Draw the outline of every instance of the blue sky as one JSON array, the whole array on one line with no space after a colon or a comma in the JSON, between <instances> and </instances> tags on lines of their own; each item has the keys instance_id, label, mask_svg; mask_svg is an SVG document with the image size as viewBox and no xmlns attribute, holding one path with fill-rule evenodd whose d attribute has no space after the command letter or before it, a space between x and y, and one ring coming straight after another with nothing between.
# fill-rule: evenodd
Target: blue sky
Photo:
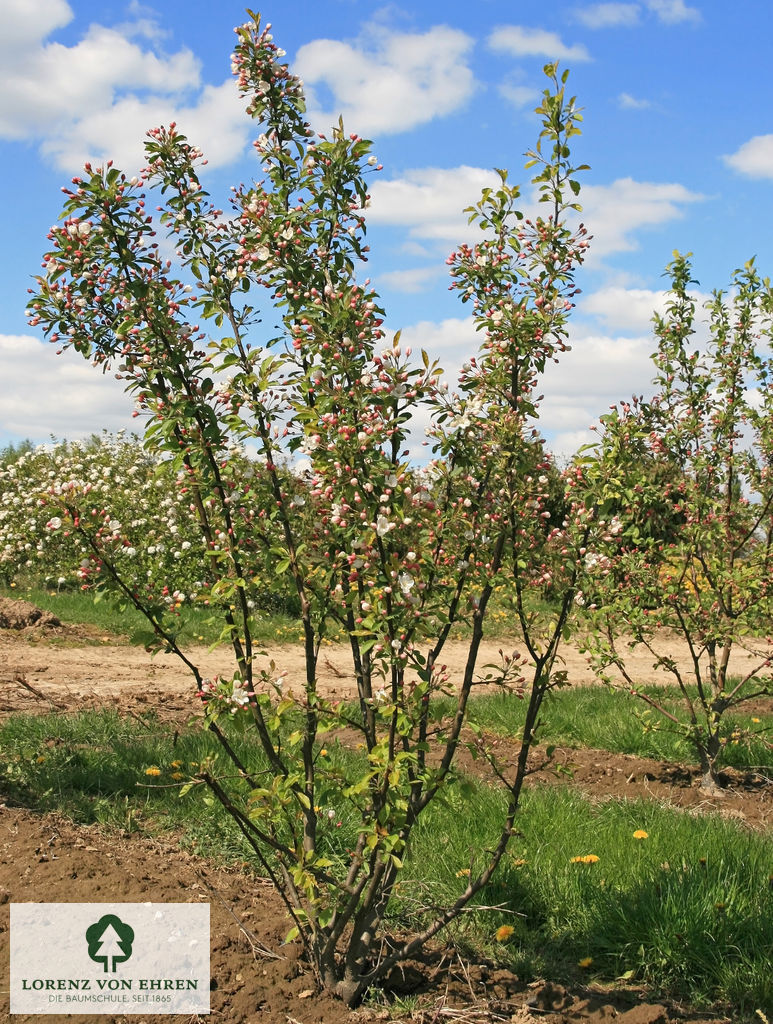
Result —
<instances>
[{"instance_id":1,"label":"blue sky","mask_svg":"<svg viewBox=\"0 0 773 1024\"><path fill-rule=\"evenodd\" d=\"M439 358L450 374L475 351L476 337L464 308L449 290L445 257L469 232L461 209L475 202L493 167L508 167L513 181L523 180L523 153L535 143L543 64L555 58L571 70L570 86L584 110L586 126L574 152L593 169L583 176L583 218L594 237L572 326L573 349L544 380L543 429L558 452L568 453L589 438L588 427L611 403L647 388L653 344L649 324L653 309L662 306L663 270L674 249L694 252L694 267L703 293L728 285L733 270L754 255L765 274L773 268L773 109L769 69L773 66L773 7L765 0L630 0L591 3L586 0L446 0L407 5L359 0L286 0L263 14L306 86L314 126L324 131L341 112L349 129L371 138L384 170L373 179L369 232L373 255L367 270L387 306L387 326ZM40 441L132 426L131 405L116 382L73 355L58 356L25 322L26 293L61 207L61 189L89 158L111 157L128 172L140 166L144 130L174 119L210 160L205 185L225 202L229 186L257 175L250 125L228 74L234 26L245 18L240 3L172 0L145 4L103 0L4 0L0 6L0 135L4 240L0 281L0 445L25 438Z\"/></svg>"}]
</instances>

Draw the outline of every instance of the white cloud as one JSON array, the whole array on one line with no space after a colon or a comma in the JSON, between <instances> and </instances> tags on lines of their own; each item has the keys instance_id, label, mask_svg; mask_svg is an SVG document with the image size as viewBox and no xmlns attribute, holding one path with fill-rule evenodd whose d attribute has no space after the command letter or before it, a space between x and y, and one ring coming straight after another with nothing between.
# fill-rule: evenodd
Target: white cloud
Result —
<instances>
[{"instance_id":1,"label":"white cloud","mask_svg":"<svg viewBox=\"0 0 773 1024\"><path fill-rule=\"evenodd\" d=\"M605 335L587 331L575 326L570 332L572 350L562 355L559 364L551 367L545 379L545 393L563 399L570 398L582 398L582 405L590 409L592 417L604 412L611 402L640 392L648 387L655 370L649 357L654 347L652 336L647 334L630 337ZM581 424L586 427L591 420Z\"/></svg>"},{"instance_id":2,"label":"white cloud","mask_svg":"<svg viewBox=\"0 0 773 1024\"><path fill-rule=\"evenodd\" d=\"M621 109L629 109L638 110L649 109L652 105L650 100L637 98L626 92L621 92L618 97L618 104Z\"/></svg>"},{"instance_id":3,"label":"white cloud","mask_svg":"<svg viewBox=\"0 0 773 1024\"><path fill-rule=\"evenodd\" d=\"M649 329L654 312L664 313L667 293L661 290L638 289L610 286L599 289L583 298L579 307L581 313L595 316L601 319L608 330L617 331L624 330L645 331Z\"/></svg>"},{"instance_id":4,"label":"white cloud","mask_svg":"<svg viewBox=\"0 0 773 1024\"><path fill-rule=\"evenodd\" d=\"M199 63L189 50L181 50L176 54L164 56L145 50L115 30L92 24L83 40L70 47L55 42L26 48L12 48L3 43L4 85L0 109L0 133L9 138L30 138L40 132L54 130L64 120L68 123L77 118L112 106L118 90L131 87L174 95L199 84Z\"/></svg>"},{"instance_id":5,"label":"white cloud","mask_svg":"<svg viewBox=\"0 0 773 1024\"><path fill-rule=\"evenodd\" d=\"M229 79L219 86L205 86L194 106L177 105L173 100L159 97L142 98L132 95L120 99L111 106L79 118L70 125L68 131L51 135L41 144L41 150L61 168L79 169L88 160L97 163L109 158L129 173L144 166L144 143L147 130L151 127L175 121L179 130L193 143L202 148L211 168L227 164L243 151L249 139L250 129L235 82Z\"/></svg>"},{"instance_id":6,"label":"white cloud","mask_svg":"<svg viewBox=\"0 0 773 1024\"><path fill-rule=\"evenodd\" d=\"M650 330L654 313L665 315L669 295L669 291L613 286L606 286L584 297L579 305L579 313L596 316L602 321L606 329L614 332L621 331L634 331L640 333ZM703 316L701 311L711 297L709 293L692 290L690 294L695 303L699 321L699 333L703 333Z\"/></svg>"},{"instance_id":7,"label":"white cloud","mask_svg":"<svg viewBox=\"0 0 773 1024\"><path fill-rule=\"evenodd\" d=\"M648 9L657 16L660 21L667 24L676 24L682 22L689 21L696 23L702 21L700 9L688 6L684 0L645 0Z\"/></svg>"},{"instance_id":8,"label":"white cloud","mask_svg":"<svg viewBox=\"0 0 773 1024\"><path fill-rule=\"evenodd\" d=\"M590 29L599 29L613 27L627 27L635 25L639 22L640 7L638 3L614 2L604 2L594 4L576 11L575 18Z\"/></svg>"},{"instance_id":9,"label":"white cloud","mask_svg":"<svg viewBox=\"0 0 773 1024\"><path fill-rule=\"evenodd\" d=\"M407 226L411 238L438 240L453 245L470 236L471 231L463 210L477 202L484 187L496 186L500 179L493 171L464 165L453 169L424 168L407 171L403 177L387 181L376 181L371 188L371 206L368 212L368 223Z\"/></svg>"},{"instance_id":10,"label":"white cloud","mask_svg":"<svg viewBox=\"0 0 773 1024\"><path fill-rule=\"evenodd\" d=\"M499 177L491 170L463 165L452 169L426 168L408 170L402 178L375 182L371 190L372 201L368 216L369 223L405 226L411 238L433 240L452 246L475 237L477 228L468 225L464 209L476 203L483 188L499 185ZM703 200L702 196L677 183L647 183L624 178L607 185L584 185L579 198L583 208L582 219L593 236L589 263L615 252L636 250L637 243L633 235L639 229L657 225L682 217L685 204ZM538 212L535 198L524 195L522 207L527 216Z\"/></svg>"},{"instance_id":11,"label":"white cloud","mask_svg":"<svg viewBox=\"0 0 773 1024\"><path fill-rule=\"evenodd\" d=\"M431 362L437 358L443 371L443 380L454 390L462 364L478 353L482 337L476 330L472 316L462 318L448 318L441 321L422 321L402 328L400 342L402 347L412 347L414 360L423 349L428 353Z\"/></svg>"},{"instance_id":12,"label":"white cloud","mask_svg":"<svg viewBox=\"0 0 773 1024\"><path fill-rule=\"evenodd\" d=\"M590 252L591 261L615 252L634 251L639 247L631 234L642 228L659 225L684 215L683 207L687 204L703 200L703 196L677 183L662 183L640 182L630 178L622 178L608 185L584 185L580 197L583 208L582 218L593 236Z\"/></svg>"},{"instance_id":13,"label":"white cloud","mask_svg":"<svg viewBox=\"0 0 773 1024\"><path fill-rule=\"evenodd\" d=\"M73 12L66 0L36 0L34 14L30 9L30 0L3 0L2 15L2 34L0 43L1 51L4 56L38 43L56 29L66 26L74 17Z\"/></svg>"},{"instance_id":14,"label":"white cloud","mask_svg":"<svg viewBox=\"0 0 773 1024\"><path fill-rule=\"evenodd\" d=\"M0 435L6 434L39 442L47 440L51 434L58 438L75 439L106 430L132 429L138 425L132 418L133 403L123 390L121 383L109 375L103 375L80 355L69 350L58 357L53 346L26 335L0 335L0 363L2 370L0 389Z\"/></svg>"},{"instance_id":15,"label":"white cloud","mask_svg":"<svg viewBox=\"0 0 773 1024\"><path fill-rule=\"evenodd\" d=\"M427 285L440 276L441 272L439 267L427 267L389 271L378 275L378 287L385 287L403 293L417 293L422 291Z\"/></svg>"},{"instance_id":16,"label":"white cloud","mask_svg":"<svg viewBox=\"0 0 773 1024\"><path fill-rule=\"evenodd\" d=\"M38 0L35 18L29 18L29 0L7 0L11 11L3 11L4 31L0 41L0 59L5 73L0 99L0 138L38 141L42 150L61 170L78 171L86 159L112 157L127 170L135 171L143 163L142 144L147 129L175 119L194 142L202 147L213 166L231 161L243 151L248 132L246 119L238 106L235 87L229 78L222 86L201 88L200 62L187 47L170 54L158 48L163 34L147 17L110 28L94 23L72 46L46 39L73 18L71 8L60 0Z\"/></svg>"},{"instance_id":17,"label":"white cloud","mask_svg":"<svg viewBox=\"0 0 773 1024\"><path fill-rule=\"evenodd\" d=\"M371 24L366 38L355 45L337 40L321 39L302 46L295 57L294 70L303 78L307 92L310 121L324 132L338 122L339 112L349 129L365 135L386 134L405 131L457 110L469 99L476 87L473 74L466 61L474 40L464 32L439 25L421 34L396 33ZM322 84L332 92L333 110L323 110L313 88Z\"/></svg>"},{"instance_id":18,"label":"white cloud","mask_svg":"<svg viewBox=\"0 0 773 1024\"><path fill-rule=\"evenodd\" d=\"M747 141L733 154L722 157L725 163L740 173L753 178L773 178L773 134L755 136Z\"/></svg>"},{"instance_id":19,"label":"white cloud","mask_svg":"<svg viewBox=\"0 0 773 1024\"><path fill-rule=\"evenodd\" d=\"M580 327L570 331L572 350L562 355L559 364L548 367L540 388L545 397L541 406L540 429L547 439L549 448L560 459L569 459L581 445L592 442L596 436L591 428L611 406L636 394L651 394L654 369L650 356L654 346L652 336L622 337L584 332Z\"/></svg>"},{"instance_id":20,"label":"white cloud","mask_svg":"<svg viewBox=\"0 0 773 1024\"><path fill-rule=\"evenodd\" d=\"M588 61L592 58L582 43L571 46L564 44L558 34L543 29L512 25L498 26L487 39L488 47L497 52L502 52L514 56L539 56L554 60Z\"/></svg>"}]
</instances>

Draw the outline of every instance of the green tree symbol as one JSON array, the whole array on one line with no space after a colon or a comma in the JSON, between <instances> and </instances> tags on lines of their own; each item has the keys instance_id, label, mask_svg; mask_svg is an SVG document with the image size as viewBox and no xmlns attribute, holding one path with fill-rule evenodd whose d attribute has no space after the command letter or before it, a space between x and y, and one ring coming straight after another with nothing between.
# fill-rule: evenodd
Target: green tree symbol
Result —
<instances>
[{"instance_id":1,"label":"green tree symbol","mask_svg":"<svg viewBox=\"0 0 773 1024\"><path fill-rule=\"evenodd\" d=\"M134 938L134 930L114 914L106 914L86 930L89 957L94 961L103 963L105 972L115 972L117 963L126 962L132 955L132 945Z\"/></svg>"}]
</instances>

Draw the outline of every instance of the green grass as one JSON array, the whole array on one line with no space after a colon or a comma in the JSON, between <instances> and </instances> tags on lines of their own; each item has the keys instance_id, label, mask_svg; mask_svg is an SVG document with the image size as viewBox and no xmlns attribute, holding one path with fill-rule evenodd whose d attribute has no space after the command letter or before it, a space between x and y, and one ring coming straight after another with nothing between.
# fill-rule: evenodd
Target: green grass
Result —
<instances>
[{"instance_id":1,"label":"green grass","mask_svg":"<svg viewBox=\"0 0 773 1024\"><path fill-rule=\"evenodd\" d=\"M587 747L660 760L673 760L686 763L697 763L696 753L685 737L677 733L666 719L629 694L603 686L584 686L555 691L548 696L543 707L538 738L540 742L577 748ZM743 704L739 713L726 713L723 720L727 741L720 762L722 766L773 769L773 751L770 746L773 715L753 716L742 713ZM518 736L523 725L527 704L514 695L494 694L475 698L471 702L471 715L482 728L503 735ZM666 707L683 721L688 719L677 687L652 687L647 691L665 703Z\"/></svg>"},{"instance_id":2,"label":"green grass","mask_svg":"<svg viewBox=\"0 0 773 1024\"><path fill-rule=\"evenodd\" d=\"M611 801L593 805L567 789L539 788L526 794L519 821L522 834L513 840L509 858L479 901L502 909L464 917L455 927L458 942L510 964L517 972L560 978L582 977L608 982L622 977L643 982L660 992L705 1006L726 1000L744 1013L773 1009L773 977L769 968L773 939L773 839L746 832L716 816L692 816L648 802ZM501 817L502 798L486 786L476 785L472 799L454 798L446 808L437 807L415 833L412 867L401 888L404 905L395 909L407 917L418 903L441 905L457 896L467 879L456 874L480 862L480 851L492 845L493 833L490 823ZM503 943L496 940L496 930L504 924L513 928L513 935ZM600 858L593 864L572 863L572 858L591 854ZM646 831L647 839L633 839L636 830ZM579 968L580 960L592 958L590 968Z\"/></svg>"},{"instance_id":3,"label":"green grass","mask_svg":"<svg viewBox=\"0 0 773 1024\"><path fill-rule=\"evenodd\" d=\"M78 591L47 589L39 584L21 583L14 586L0 586L0 596L28 601L54 614L64 623L87 625L105 634L134 642L150 629L146 618L132 606L119 608L109 600L95 601L91 594ZM186 606L181 609L179 617L180 641L183 645L195 643L213 644L218 640L224 623L221 617L216 618L212 609ZM303 639L298 619L278 613L258 613L254 638L257 643L295 643Z\"/></svg>"},{"instance_id":4,"label":"green grass","mask_svg":"<svg viewBox=\"0 0 773 1024\"><path fill-rule=\"evenodd\" d=\"M648 985L652 992L686 999L702 1007L726 1002L748 1016L757 1008L773 1014L773 976L769 969L773 938L773 840L715 816L695 816L646 802L610 801L596 804L562 788L546 787L527 792L509 855L494 880L477 900L485 908L466 914L452 927L456 943L471 956L489 956L527 977L543 975L570 982L593 980L608 983L622 977ZM7 798L41 809L55 809L80 821L128 832L171 833L188 849L221 862L252 862L251 852L221 808L196 788L180 798L179 787L208 758L217 774L231 771L212 735L199 726L174 734L151 715L139 721L103 711L73 715L15 716L0 724L1 784ZM389 910L395 926L413 927L426 918L426 909L453 901L493 840L503 804L502 795L476 780L432 806L415 831L412 851ZM334 862L344 862L357 834L358 816L342 798L331 796L322 810L324 852ZM327 755L341 767L364 769L363 753L330 742ZM264 762L247 737L233 737L242 757L257 771ZM497 941L496 930L505 924L514 930L505 941ZM571 858L591 854L600 858L593 864L573 863ZM646 840L632 838L638 829L648 832ZM593 961L586 969L578 965L587 957Z\"/></svg>"},{"instance_id":5,"label":"green grass","mask_svg":"<svg viewBox=\"0 0 773 1024\"><path fill-rule=\"evenodd\" d=\"M30 601L42 609L50 611L66 623L89 625L102 632L134 642L149 629L146 618L132 606L118 608L115 603L106 598L96 601L91 593L77 590L47 587L39 580L19 578L15 583L0 582L0 596ZM179 614L180 636L183 643L202 642L209 644L217 642L224 623L221 615L210 608L183 606ZM304 641L299 618L276 611L261 611L256 614L254 640L259 643L298 643ZM502 594L495 594L490 605L489 622L494 635L504 638L513 636L514 612ZM471 635L470 622L459 620L452 628L451 639L463 640ZM553 609L548 603L533 598L530 609L548 617ZM330 639L345 640L331 623Z\"/></svg>"},{"instance_id":6,"label":"green grass","mask_svg":"<svg viewBox=\"0 0 773 1024\"><path fill-rule=\"evenodd\" d=\"M152 833L162 829L179 830L185 845L199 853L220 857L236 831L213 803L202 805L197 793L179 797L180 788L208 757L225 769L215 736L202 728L190 728L177 736L150 714L141 719L122 718L111 709L68 715L12 716L0 725L0 743L6 767L0 778L9 799L43 810L57 810L83 824L98 823L108 828ZM213 829L220 834L215 842L210 834ZM233 851L242 853L238 841Z\"/></svg>"}]
</instances>

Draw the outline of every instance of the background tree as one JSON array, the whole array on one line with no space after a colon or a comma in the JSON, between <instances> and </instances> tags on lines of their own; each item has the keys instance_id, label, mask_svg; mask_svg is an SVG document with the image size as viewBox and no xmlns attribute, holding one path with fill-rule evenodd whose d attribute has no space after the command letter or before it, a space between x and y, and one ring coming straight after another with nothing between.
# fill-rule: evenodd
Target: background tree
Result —
<instances>
[{"instance_id":1,"label":"background tree","mask_svg":"<svg viewBox=\"0 0 773 1024\"><path fill-rule=\"evenodd\" d=\"M718 761L728 734L724 714L752 697L771 693L773 583L773 398L769 344L773 331L773 292L751 262L734 275L732 293L715 292L708 305L710 340L704 351L694 342L697 326L689 259L677 253L670 266L671 294L665 316L656 316L655 395L651 400L623 403L603 419L603 435L586 472L607 530L594 538L599 635L590 642L597 663L605 671L615 665L631 691L679 727L678 719L658 699L640 689L626 669L621 635L650 649L659 668L671 675L681 690L689 721L684 731L699 756L704 786L716 786ZM692 667L686 674L658 646L663 627L685 640ZM749 652L756 659L742 677L729 677L729 658L735 647Z\"/></svg>"}]
</instances>

